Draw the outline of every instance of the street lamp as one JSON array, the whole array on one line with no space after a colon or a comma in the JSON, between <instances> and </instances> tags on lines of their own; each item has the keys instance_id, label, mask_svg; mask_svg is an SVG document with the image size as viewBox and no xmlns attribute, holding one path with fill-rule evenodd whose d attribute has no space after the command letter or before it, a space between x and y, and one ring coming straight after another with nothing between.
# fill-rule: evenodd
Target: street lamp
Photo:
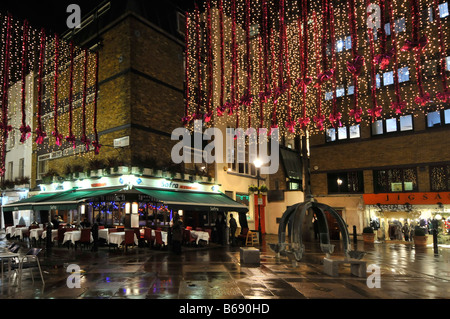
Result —
<instances>
[{"instance_id":1,"label":"street lamp","mask_svg":"<svg viewBox=\"0 0 450 319\"><path fill-rule=\"evenodd\" d=\"M260 159L256 158L254 161L254 164L257 170L257 177L258 199L257 206L258 204L258 225L259 241L260 245L262 244L262 240L261 221L261 216L260 211L261 213L260 206L260 167L262 166L262 162Z\"/></svg>"}]
</instances>

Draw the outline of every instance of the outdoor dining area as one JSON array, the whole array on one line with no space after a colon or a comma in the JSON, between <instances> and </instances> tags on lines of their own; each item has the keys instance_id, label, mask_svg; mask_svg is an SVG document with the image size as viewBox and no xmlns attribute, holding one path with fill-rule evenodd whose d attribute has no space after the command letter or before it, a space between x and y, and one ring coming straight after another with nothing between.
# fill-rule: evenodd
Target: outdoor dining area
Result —
<instances>
[{"instance_id":1,"label":"outdoor dining area","mask_svg":"<svg viewBox=\"0 0 450 319\"><path fill-rule=\"evenodd\" d=\"M10 226L6 227L5 232L8 239L15 241L29 241L30 246L35 247L43 247L47 245L47 239L50 233L51 239L52 247L65 247L68 249L98 249L99 247L118 248L122 248L126 251L130 247L148 248L164 250L171 244L172 231L172 227L142 227L126 228L122 225L109 227L95 224L89 227L72 225L65 223L60 223L57 228L47 229L48 224L33 224L28 227L24 225ZM191 247L195 247L209 245L211 239L212 229L195 228L188 226L182 228L183 236L182 244Z\"/></svg>"}]
</instances>

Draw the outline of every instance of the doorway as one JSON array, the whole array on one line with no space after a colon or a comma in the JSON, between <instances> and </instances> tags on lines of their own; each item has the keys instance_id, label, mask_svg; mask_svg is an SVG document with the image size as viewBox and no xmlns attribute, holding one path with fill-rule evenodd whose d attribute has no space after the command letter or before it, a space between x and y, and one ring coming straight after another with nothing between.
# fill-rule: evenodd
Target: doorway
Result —
<instances>
[{"instance_id":1,"label":"doorway","mask_svg":"<svg viewBox=\"0 0 450 319\"><path fill-rule=\"evenodd\" d=\"M330 241L331 240L340 240L340 232L339 225L336 219L327 211L325 211L325 214L329 230ZM338 216L342 217L342 210L335 209L335 211L340 215Z\"/></svg>"}]
</instances>

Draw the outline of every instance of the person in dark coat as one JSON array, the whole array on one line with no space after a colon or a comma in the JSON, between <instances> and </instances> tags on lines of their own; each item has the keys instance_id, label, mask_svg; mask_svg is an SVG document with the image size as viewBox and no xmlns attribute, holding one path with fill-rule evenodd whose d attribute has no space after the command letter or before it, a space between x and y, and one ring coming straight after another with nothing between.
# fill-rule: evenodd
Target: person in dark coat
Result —
<instances>
[{"instance_id":1,"label":"person in dark coat","mask_svg":"<svg viewBox=\"0 0 450 319\"><path fill-rule=\"evenodd\" d=\"M229 219L230 230L231 242L233 246L235 245L236 241L235 235L237 228L237 223L234 217L233 218L233 214L230 214L230 221Z\"/></svg>"},{"instance_id":2,"label":"person in dark coat","mask_svg":"<svg viewBox=\"0 0 450 319\"><path fill-rule=\"evenodd\" d=\"M172 245L174 253L179 254L181 254L181 247L183 231L182 226L182 222L177 213L174 217L173 221L172 234Z\"/></svg>"}]
</instances>

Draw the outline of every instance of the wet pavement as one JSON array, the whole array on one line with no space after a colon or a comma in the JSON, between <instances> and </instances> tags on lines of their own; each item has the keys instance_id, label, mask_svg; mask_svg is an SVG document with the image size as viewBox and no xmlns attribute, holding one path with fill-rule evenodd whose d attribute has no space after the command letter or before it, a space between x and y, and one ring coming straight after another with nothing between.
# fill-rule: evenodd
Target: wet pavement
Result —
<instances>
[{"instance_id":1,"label":"wet pavement","mask_svg":"<svg viewBox=\"0 0 450 319\"><path fill-rule=\"evenodd\" d=\"M376 243L370 246L358 242L357 250L364 250L366 254L363 259L370 265L375 265L379 270L380 288L369 288L367 278L356 277L350 273L350 268L344 265L340 269L338 278L324 274L322 261L324 256L317 243L306 243L306 252L302 261L295 266L285 257L278 258L267 244L277 242L276 236L267 235L261 247L261 262L259 266L245 266L240 263L239 247L211 245L199 247L184 247L181 256L170 251L141 247L130 248L126 251L100 247L97 252L63 247L53 247L50 253L42 250L40 258L45 280L45 285L40 281L39 272L35 270L33 283L28 269L24 271L21 288L14 282L15 272L9 283L6 271L4 279L0 284L0 299L443 299L450 299L450 248L439 247L439 254L435 255L431 246L419 250L410 243ZM69 288L67 267L72 264L79 265L80 288ZM4 248L12 242L0 234L0 248ZM27 253L29 242L15 241L22 245L21 252ZM334 257L343 256L337 241Z\"/></svg>"}]
</instances>

